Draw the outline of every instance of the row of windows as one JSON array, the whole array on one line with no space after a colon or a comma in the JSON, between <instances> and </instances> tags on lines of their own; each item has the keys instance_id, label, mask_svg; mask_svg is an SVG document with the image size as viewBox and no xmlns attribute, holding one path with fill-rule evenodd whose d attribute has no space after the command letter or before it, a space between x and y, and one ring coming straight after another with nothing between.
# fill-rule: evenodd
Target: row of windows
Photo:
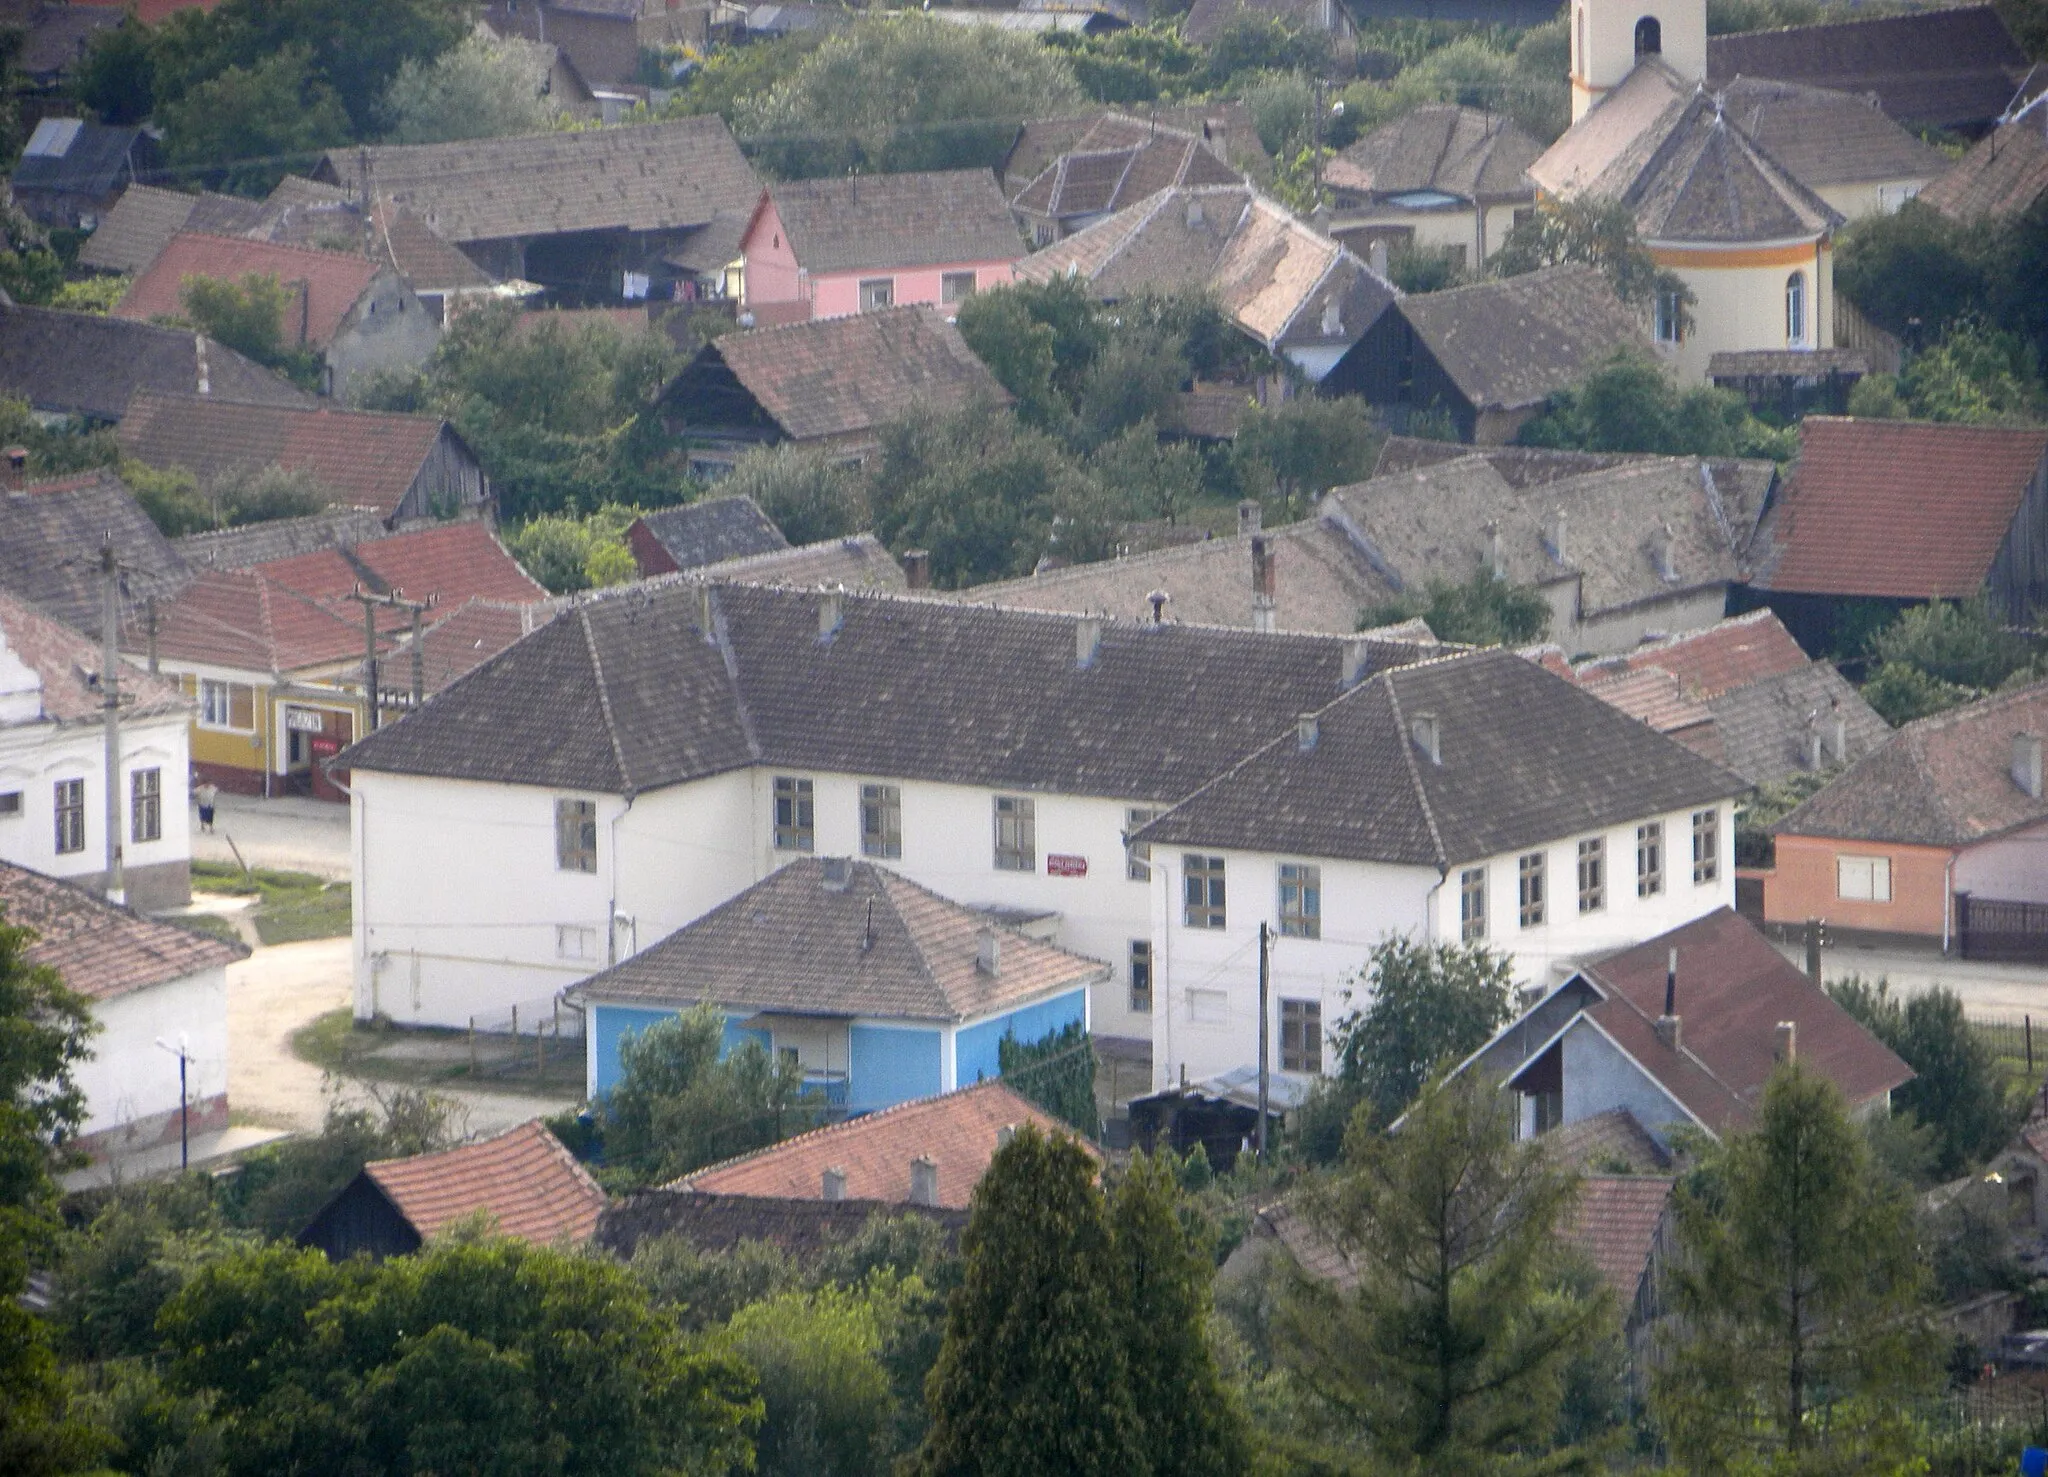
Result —
<instances>
[{"instance_id":1,"label":"row of windows","mask_svg":"<svg viewBox=\"0 0 2048 1477\"><path fill-rule=\"evenodd\" d=\"M1608 895L1607 843L1603 836L1579 840L1576 857L1577 911L1583 915L1605 909ZM1519 926L1527 928L1543 925L1549 916L1547 852L1533 852L1517 858L1517 905ZM1656 820L1636 827L1635 894L1639 899L1662 895L1666 887L1666 843L1664 823ZM1720 826L1718 810L1706 809L1691 815L1691 869L1694 886L1707 885L1719 880ZM1486 937L1486 873L1482 867L1460 872L1461 937L1468 942Z\"/></svg>"},{"instance_id":2,"label":"row of windows","mask_svg":"<svg viewBox=\"0 0 2048 1477\"><path fill-rule=\"evenodd\" d=\"M1314 939L1320 938L1321 899L1320 866L1303 863L1282 863L1277 869L1279 931L1283 937ZM1226 862L1222 856L1186 854L1183 859L1184 921L1189 928L1220 929L1226 927Z\"/></svg>"},{"instance_id":3,"label":"row of windows","mask_svg":"<svg viewBox=\"0 0 2048 1477\"><path fill-rule=\"evenodd\" d=\"M1785 331L1787 348L1804 348L1810 345L1806 278L1804 272L1794 272L1788 278L1785 290ZM1684 329L1683 303L1678 292L1658 292L1654 307L1654 335L1658 343L1677 344L1682 340Z\"/></svg>"},{"instance_id":4,"label":"row of windows","mask_svg":"<svg viewBox=\"0 0 2048 1477\"><path fill-rule=\"evenodd\" d=\"M53 787L54 848L57 854L83 853L86 843L86 812L85 781L81 779L57 780ZM130 771L130 838L132 843L146 843L162 839L162 792L161 769L152 767ZM18 817L24 813L24 798L21 791L0 792L0 820Z\"/></svg>"},{"instance_id":5,"label":"row of windows","mask_svg":"<svg viewBox=\"0 0 2048 1477\"><path fill-rule=\"evenodd\" d=\"M859 308L862 313L889 308L895 304L895 279L891 277L862 279L859 283ZM976 274L972 271L943 273L941 280L941 303L947 305L959 304L972 296L976 289Z\"/></svg>"}]
</instances>

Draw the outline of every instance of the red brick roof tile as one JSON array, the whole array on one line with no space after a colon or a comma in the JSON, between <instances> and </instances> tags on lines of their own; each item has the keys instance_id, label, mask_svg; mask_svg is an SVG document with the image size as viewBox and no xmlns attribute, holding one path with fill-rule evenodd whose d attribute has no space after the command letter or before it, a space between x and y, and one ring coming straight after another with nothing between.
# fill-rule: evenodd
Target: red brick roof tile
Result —
<instances>
[{"instance_id":1,"label":"red brick roof tile","mask_svg":"<svg viewBox=\"0 0 2048 1477\"><path fill-rule=\"evenodd\" d=\"M34 929L37 937L26 952L30 963L53 966L71 989L100 1002L247 958L248 947L141 916L123 907L116 907L74 885L0 861L0 924Z\"/></svg>"},{"instance_id":2,"label":"red brick roof tile","mask_svg":"<svg viewBox=\"0 0 2048 1477\"><path fill-rule=\"evenodd\" d=\"M364 1172L425 1241L447 1226L480 1211L490 1215L499 1233L539 1244L584 1242L590 1237L608 1200L581 1165L539 1120L533 1120L492 1138L439 1153L368 1163Z\"/></svg>"},{"instance_id":3,"label":"red brick roof tile","mask_svg":"<svg viewBox=\"0 0 2048 1477\"><path fill-rule=\"evenodd\" d=\"M1617 1295L1624 1309L1633 1303L1646 1270L1674 1183L1673 1179L1655 1176L1599 1176L1583 1177L1574 1209L1561 1229L1562 1238L1585 1252Z\"/></svg>"},{"instance_id":4,"label":"red brick roof tile","mask_svg":"<svg viewBox=\"0 0 2048 1477\"><path fill-rule=\"evenodd\" d=\"M324 347L376 276L376 265L363 256L274 244L247 239L184 233L174 237L111 311L113 317L141 321L183 315L181 292L184 279L195 276L237 281L250 274L275 276L284 285L305 284L306 297L301 311L296 302L286 324L286 341Z\"/></svg>"},{"instance_id":5,"label":"red brick roof tile","mask_svg":"<svg viewBox=\"0 0 2048 1477\"><path fill-rule=\"evenodd\" d=\"M1800 452L1781 500L1766 516L1753 551L1756 586L1772 591L1914 599L1967 598L1980 590L2032 479L2041 473L2048 450L2048 430L1809 416L1800 426Z\"/></svg>"},{"instance_id":6,"label":"red brick roof tile","mask_svg":"<svg viewBox=\"0 0 2048 1477\"><path fill-rule=\"evenodd\" d=\"M1688 698L1702 701L1767 678L1805 669L1810 659L1771 610L1763 609L1723 621L1704 629L1645 644L1625 654L1581 665L1576 671L1582 682L1597 681L1625 673L1655 668L1678 678Z\"/></svg>"},{"instance_id":7,"label":"red brick roof tile","mask_svg":"<svg viewBox=\"0 0 2048 1477\"><path fill-rule=\"evenodd\" d=\"M938 1170L938 1205L964 1208L997 1150L1000 1130L1031 1122L1047 1132L1067 1132L1062 1124L999 1081L988 1081L960 1091L907 1103L807 1133L765 1150L698 1171L671 1187L714 1193L810 1200L823 1199L822 1175L829 1167L845 1171L847 1198L900 1203L909 1201L911 1161L923 1155L934 1160Z\"/></svg>"}]
</instances>

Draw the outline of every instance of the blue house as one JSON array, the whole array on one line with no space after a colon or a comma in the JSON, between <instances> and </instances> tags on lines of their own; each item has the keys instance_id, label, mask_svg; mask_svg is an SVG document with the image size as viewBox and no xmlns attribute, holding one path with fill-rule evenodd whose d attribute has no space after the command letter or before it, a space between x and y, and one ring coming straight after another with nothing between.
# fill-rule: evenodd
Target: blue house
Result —
<instances>
[{"instance_id":1,"label":"blue house","mask_svg":"<svg viewBox=\"0 0 2048 1477\"><path fill-rule=\"evenodd\" d=\"M999 1044L1006 1035L1030 1043L1075 1023L1088 1025L1088 987L1108 977L1111 967L1017 932L869 862L816 856L794 862L633 958L589 978L566 993L587 1012L587 1088L592 1097L607 1093L620 1077L620 1045L632 1033L704 1002L725 1011L727 1048L749 1039L801 1066L806 1080L836 1106L863 1112L942 1093L999 1075Z\"/></svg>"}]
</instances>

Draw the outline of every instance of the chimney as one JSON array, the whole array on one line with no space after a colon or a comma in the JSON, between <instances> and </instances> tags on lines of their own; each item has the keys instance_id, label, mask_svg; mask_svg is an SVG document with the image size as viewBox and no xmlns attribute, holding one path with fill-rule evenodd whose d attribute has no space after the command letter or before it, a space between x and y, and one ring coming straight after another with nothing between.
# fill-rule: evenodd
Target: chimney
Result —
<instances>
[{"instance_id":1,"label":"chimney","mask_svg":"<svg viewBox=\"0 0 2048 1477\"><path fill-rule=\"evenodd\" d=\"M210 370L208 360L206 338L200 334L194 334L196 377L196 390L198 395L205 396L210 395Z\"/></svg>"},{"instance_id":2,"label":"chimney","mask_svg":"<svg viewBox=\"0 0 2048 1477\"><path fill-rule=\"evenodd\" d=\"M1422 713L1415 717L1411 726L1411 733L1415 744L1432 765L1441 765L1441 733L1437 716L1432 713Z\"/></svg>"},{"instance_id":3,"label":"chimney","mask_svg":"<svg viewBox=\"0 0 2048 1477\"><path fill-rule=\"evenodd\" d=\"M1682 1036L1681 1019L1677 1011L1676 986L1678 951L1674 946L1668 953L1664 1009L1653 1028L1658 1039L1669 1049L1675 1052L1681 1049Z\"/></svg>"},{"instance_id":4,"label":"chimney","mask_svg":"<svg viewBox=\"0 0 2048 1477\"><path fill-rule=\"evenodd\" d=\"M1549 536L1550 553L1559 566L1568 564L1567 515L1561 507L1554 510L1552 524Z\"/></svg>"},{"instance_id":5,"label":"chimney","mask_svg":"<svg viewBox=\"0 0 2048 1477\"><path fill-rule=\"evenodd\" d=\"M26 448L19 446L11 446L5 449L5 486L14 489L22 488L27 483L27 472L26 467L28 455Z\"/></svg>"},{"instance_id":6,"label":"chimney","mask_svg":"<svg viewBox=\"0 0 2048 1477\"><path fill-rule=\"evenodd\" d=\"M844 1201L847 1197L847 1175L843 1167L827 1167L822 1172L822 1199L829 1202Z\"/></svg>"},{"instance_id":7,"label":"chimney","mask_svg":"<svg viewBox=\"0 0 2048 1477\"><path fill-rule=\"evenodd\" d=\"M850 857L826 857L821 859L821 882L824 890L834 892L844 892L849 889L852 878L852 862Z\"/></svg>"},{"instance_id":8,"label":"chimney","mask_svg":"<svg viewBox=\"0 0 2048 1477\"><path fill-rule=\"evenodd\" d=\"M696 593L697 612L696 623L701 634L707 642L715 641L713 591L709 583L698 585Z\"/></svg>"},{"instance_id":9,"label":"chimney","mask_svg":"<svg viewBox=\"0 0 2048 1477\"><path fill-rule=\"evenodd\" d=\"M1085 615L1078 618L1075 625L1075 660L1077 668L1088 669L1094 665L1100 650L1102 631L1102 618L1098 615Z\"/></svg>"},{"instance_id":10,"label":"chimney","mask_svg":"<svg viewBox=\"0 0 2048 1477\"><path fill-rule=\"evenodd\" d=\"M1148 593L1146 598L1151 607L1153 624L1163 624L1163 610L1172 597L1163 589L1156 589Z\"/></svg>"},{"instance_id":11,"label":"chimney","mask_svg":"<svg viewBox=\"0 0 2048 1477\"><path fill-rule=\"evenodd\" d=\"M1001 936L992 926L984 926L978 935L976 967L979 971L992 977L999 975L1001 958Z\"/></svg>"},{"instance_id":12,"label":"chimney","mask_svg":"<svg viewBox=\"0 0 2048 1477\"><path fill-rule=\"evenodd\" d=\"M1343 651L1341 675L1341 686L1347 690L1354 686L1368 674L1372 656L1371 643L1363 638L1356 638L1346 642Z\"/></svg>"},{"instance_id":13,"label":"chimney","mask_svg":"<svg viewBox=\"0 0 2048 1477\"><path fill-rule=\"evenodd\" d=\"M818 640L827 641L834 637L843 624L843 589L836 588L821 592L818 610Z\"/></svg>"},{"instance_id":14,"label":"chimney","mask_svg":"<svg viewBox=\"0 0 2048 1477\"><path fill-rule=\"evenodd\" d=\"M1505 570L1500 530L1497 522L1489 522L1483 526L1489 540L1489 565L1492 578L1496 580L1505 579Z\"/></svg>"},{"instance_id":15,"label":"chimney","mask_svg":"<svg viewBox=\"0 0 2048 1477\"><path fill-rule=\"evenodd\" d=\"M938 1167L935 1161L927 1156L921 1155L910 1162L910 1203L928 1207L937 1207L939 1203L938 1186Z\"/></svg>"},{"instance_id":16,"label":"chimney","mask_svg":"<svg viewBox=\"0 0 2048 1477\"><path fill-rule=\"evenodd\" d=\"M1792 1064L1796 1062L1796 1021L1781 1021L1776 1024L1774 1034L1774 1061L1781 1064Z\"/></svg>"},{"instance_id":17,"label":"chimney","mask_svg":"<svg viewBox=\"0 0 2048 1477\"><path fill-rule=\"evenodd\" d=\"M1838 698L1830 699L1832 716L1833 742L1833 755L1836 763L1847 763L1847 721Z\"/></svg>"},{"instance_id":18,"label":"chimney","mask_svg":"<svg viewBox=\"0 0 2048 1477\"><path fill-rule=\"evenodd\" d=\"M1254 535L1250 543L1252 563L1252 629L1257 632L1273 633L1277 628L1275 557L1264 535Z\"/></svg>"},{"instance_id":19,"label":"chimney","mask_svg":"<svg viewBox=\"0 0 2048 1477\"><path fill-rule=\"evenodd\" d=\"M914 592L930 589L930 554L926 549L907 550L901 558L907 590Z\"/></svg>"},{"instance_id":20,"label":"chimney","mask_svg":"<svg viewBox=\"0 0 2048 1477\"><path fill-rule=\"evenodd\" d=\"M1317 716L1313 713L1302 713L1297 720L1297 733L1298 747L1301 752L1309 752L1316 748L1319 737L1319 724Z\"/></svg>"},{"instance_id":21,"label":"chimney","mask_svg":"<svg viewBox=\"0 0 2048 1477\"><path fill-rule=\"evenodd\" d=\"M1808 770L1818 771L1825 767L1825 757L1822 728L1817 709L1809 713L1807 721L1806 744L1806 757Z\"/></svg>"},{"instance_id":22,"label":"chimney","mask_svg":"<svg viewBox=\"0 0 2048 1477\"><path fill-rule=\"evenodd\" d=\"M2020 732L2013 735L2012 746L2011 771L2014 783L2031 798L2040 799L2043 794L2043 737L2033 734Z\"/></svg>"},{"instance_id":23,"label":"chimney","mask_svg":"<svg viewBox=\"0 0 2048 1477\"><path fill-rule=\"evenodd\" d=\"M1654 554L1658 578L1668 584L1677 582L1678 576L1675 564L1675 540L1669 521L1662 523L1654 541Z\"/></svg>"},{"instance_id":24,"label":"chimney","mask_svg":"<svg viewBox=\"0 0 2048 1477\"><path fill-rule=\"evenodd\" d=\"M1256 499L1243 499L1237 505L1238 522L1237 527L1239 536L1259 533L1262 529L1262 506Z\"/></svg>"},{"instance_id":25,"label":"chimney","mask_svg":"<svg viewBox=\"0 0 2048 1477\"><path fill-rule=\"evenodd\" d=\"M1017 1129L1017 1124L1006 1124L998 1127L996 1135L996 1142L998 1150L1005 1148L1014 1140Z\"/></svg>"},{"instance_id":26,"label":"chimney","mask_svg":"<svg viewBox=\"0 0 2048 1477\"><path fill-rule=\"evenodd\" d=\"M1205 214L1201 199L1190 197L1186 203L1185 220L1187 228L1191 230L1201 228L1205 223Z\"/></svg>"},{"instance_id":27,"label":"chimney","mask_svg":"<svg viewBox=\"0 0 2048 1477\"><path fill-rule=\"evenodd\" d=\"M1368 250L1368 263L1372 272L1383 278L1388 274L1389 262L1387 245L1385 239L1375 239L1370 244Z\"/></svg>"}]
</instances>

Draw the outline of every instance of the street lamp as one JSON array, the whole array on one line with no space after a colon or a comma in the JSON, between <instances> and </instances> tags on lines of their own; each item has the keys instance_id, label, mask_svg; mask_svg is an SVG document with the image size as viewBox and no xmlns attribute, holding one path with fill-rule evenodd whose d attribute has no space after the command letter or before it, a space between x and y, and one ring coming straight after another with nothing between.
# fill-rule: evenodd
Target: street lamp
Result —
<instances>
[{"instance_id":1,"label":"street lamp","mask_svg":"<svg viewBox=\"0 0 2048 1477\"><path fill-rule=\"evenodd\" d=\"M187 1065L190 1059L188 1034L180 1031L176 1046L158 1036L155 1041L156 1046L176 1056L179 1063L180 1089L180 1162L181 1172L189 1167Z\"/></svg>"}]
</instances>

